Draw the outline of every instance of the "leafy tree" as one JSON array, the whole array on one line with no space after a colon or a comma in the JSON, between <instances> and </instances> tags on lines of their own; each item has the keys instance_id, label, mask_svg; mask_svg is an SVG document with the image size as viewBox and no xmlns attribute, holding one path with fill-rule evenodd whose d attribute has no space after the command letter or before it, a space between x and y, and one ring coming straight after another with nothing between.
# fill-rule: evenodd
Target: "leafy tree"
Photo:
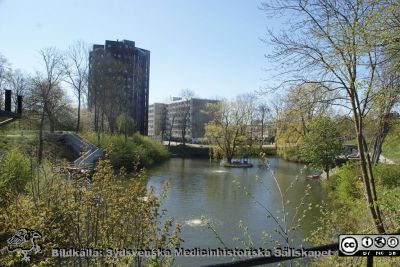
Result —
<instances>
[{"instance_id":1,"label":"leafy tree","mask_svg":"<svg viewBox=\"0 0 400 267\"><path fill-rule=\"evenodd\" d=\"M133 119L127 114L125 113L121 113L117 118L117 125L119 133L123 133L125 137L125 143L127 140L127 136L133 134L133 133L135 130L135 123Z\"/></svg>"},{"instance_id":2,"label":"leafy tree","mask_svg":"<svg viewBox=\"0 0 400 267\"><path fill-rule=\"evenodd\" d=\"M281 113L282 119L281 117L280 129L278 129L280 134L278 141L281 146L285 147L286 143L293 144L301 143L303 138L309 132L308 123L315 117L326 113L330 103L331 95L321 91L318 86L311 84L306 84L304 85L291 87L287 92L285 99L284 97L285 105Z\"/></svg>"},{"instance_id":3,"label":"leafy tree","mask_svg":"<svg viewBox=\"0 0 400 267\"><path fill-rule=\"evenodd\" d=\"M376 12L382 5L377 1L361 0L357 1L349 0L312 0L308 1L298 0L285 0L281 1L265 1L262 6L269 16L276 16L285 13L290 17L290 29L282 30L280 34L275 34L270 30L270 41L274 46L273 52L267 57L282 66L286 66L281 72L279 77L284 80L279 87L297 84L316 84L321 92L334 92L336 103L350 109L354 123L354 129L360 157L361 176L365 187L366 199L371 216L377 232L384 233L385 229L380 212L371 160L364 132L364 120L369 110L371 101L374 97L374 91L379 73L379 67L383 60L383 52L385 48L376 36L376 26L378 22Z\"/></svg>"},{"instance_id":4,"label":"leafy tree","mask_svg":"<svg viewBox=\"0 0 400 267\"><path fill-rule=\"evenodd\" d=\"M191 104L191 100L195 95L194 91L190 89L183 89L180 93L180 97L181 97L183 101L182 105L179 106L179 111L178 116L177 118L179 122L179 126L181 133L181 137L183 146L187 145L186 144L186 139L187 131L190 125L190 114L191 108L190 110Z\"/></svg>"},{"instance_id":5,"label":"leafy tree","mask_svg":"<svg viewBox=\"0 0 400 267\"><path fill-rule=\"evenodd\" d=\"M301 154L306 161L310 162L312 166L322 169L326 172L328 179L329 177L329 170L335 166L335 158L340 154L342 147L341 134L335 126L335 122L331 120L328 116L321 116L316 118L310 123L308 132L304 138L304 143L301 149Z\"/></svg>"},{"instance_id":6,"label":"leafy tree","mask_svg":"<svg viewBox=\"0 0 400 267\"><path fill-rule=\"evenodd\" d=\"M209 105L209 110L214 113L214 119L205 125L205 136L213 146L213 148L221 151L228 163L231 163L232 159L235 155L239 148L246 144L246 135L251 118L249 110L252 106L249 102L239 96L236 100L232 101L223 100L215 104Z\"/></svg>"}]
</instances>

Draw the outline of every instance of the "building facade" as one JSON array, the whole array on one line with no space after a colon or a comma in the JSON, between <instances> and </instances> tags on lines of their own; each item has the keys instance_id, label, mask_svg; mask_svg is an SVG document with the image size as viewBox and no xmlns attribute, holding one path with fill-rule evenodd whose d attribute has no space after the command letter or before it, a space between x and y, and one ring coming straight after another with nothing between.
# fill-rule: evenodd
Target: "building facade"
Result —
<instances>
[{"instance_id":1,"label":"building facade","mask_svg":"<svg viewBox=\"0 0 400 267\"><path fill-rule=\"evenodd\" d=\"M114 41L106 40L104 45L93 45L93 49L90 53L89 58L89 79L88 102L89 107L94 113L95 130L104 128L107 122L110 131L113 132L117 129L117 119L119 115L124 113L133 119L135 129L144 135L148 134L148 115L149 93L150 52L149 51L135 46L135 42L127 40L119 41Z\"/></svg>"},{"instance_id":2,"label":"building facade","mask_svg":"<svg viewBox=\"0 0 400 267\"><path fill-rule=\"evenodd\" d=\"M163 103L154 103L149 106L148 127L148 135L153 138L161 140L161 136L164 135L166 129L165 125L166 123L167 109L167 105Z\"/></svg>"},{"instance_id":3,"label":"building facade","mask_svg":"<svg viewBox=\"0 0 400 267\"><path fill-rule=\"evenodd\" d=\"M182 131L185 130L185 140L189 142L198 143L205 133L205 124L213 119L213 115L209 110L208 105L217 103L217 100L213 100L193 98L189 100L183 100L180 98L174 97L171 102L165 104L159 103L153 104L149 111L149 129L154 129L154 131L149 132L149 136L157 139L161 139L161 133L163 133L163 140L169 140L170 136L172 140L182 142Z\"/></svg>"}]
</instances>

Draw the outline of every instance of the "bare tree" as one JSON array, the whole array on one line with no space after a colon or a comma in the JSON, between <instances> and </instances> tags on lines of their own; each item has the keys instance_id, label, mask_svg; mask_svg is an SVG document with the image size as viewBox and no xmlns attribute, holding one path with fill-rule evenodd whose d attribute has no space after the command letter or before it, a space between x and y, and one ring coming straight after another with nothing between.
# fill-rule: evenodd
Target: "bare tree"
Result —
<instances>
[{"instance_id":1,"label":"bare tree","mask_svg":"<svg viewBox=\"0 0 400 267\"><path fill-rule=\"evenodd\" d=\"M9 64L6 58L0 54L0 109L2 108L3 104L4 84L6 83L8 74L10 70Z\"/></svg>"},{"instance_id":2,"label":"bare tree","mask_svg":"<svg viewBox=\"0 0 400 267\"><path fill-rule=\"evenodd\" d=\"M247 93L249 94L245 94L238 96L237 101L242 103L243 111L245 115L243 118L245 120L242 122L246 124L247 131L246 133L247 145L244 150L250 149L251 151L253 144L255 124L257 119L256 108L256 98L255 94L251 93Z\"/></svg>"},{"instance_id":3,"label":"bare tree","mask_svg":"<svg viewBox=\"0 0 400 267\"><path fill-rule=\"evenodd\" d=\"M170 116L170 118L168 127L169 129L169 135L168 148L170 148L170 145L172 137L173 130L175 123L176 113L175 113Z\"/></svg>"},{"instance_id":4,"label":"bare tree","mask_svg":"<svg viewBox=\"0 0 400 267\"><path fill-rule=\"evenodd\" d=\"M368 147L364 137L364 119L369 109L377 74L377 67L381 61L380 52L381 46L376 39L372 38L370 30L376 21L372 20L375 7L379 4L375 1L359 0L355 1L351 0L286 0L282 1L269 1L262 4L263 8L269 16L285 13L290 14L291 28L281 34L277 35L270 31L270 41L274 46L274 52L267 57L286 66L282 75L286 78L281 85L310 83L319 85L320 90L340 92L341 100L340 104L348 107L353 114L354 126L360 157L360 164L368 205L376 230L380 233L384 233L385 231L379 207Z\"/></svg>"},{"instance_id":5,"label":"bare tree","mask_svg":"<svg viewBox=\"0 0 400 267\"><path fill-rule=\"evenodd\" d=\"M195 95L194 91L189 89L183 89L180 94L180 96L183 100L180 106L179 111L178 117L179 121L179 125L181 133L181 137L183 146L187 145L186 144L186 136L187 132L190 122L191 100Z\"/></svg>"},{"instance_id":6,"label":"bare tree","mask_svg":"<svg viewBox=\"0 0 400 267\"><path fill-rule=\"evenodd\" d=\"M74 44L69 47L65 53L65 56L63 64L65 73L64 81L72 88L76 97L78 101L77 119L76 126L76 132L80 131L81 109L81 105L84 95L86 94L88 81L88 48L87 44L80 40L75 42Z\"/></svg>"},{"instance_id":7,"label":"bare tree","mask_svg":"<svg viewBox=\"0 0 400 267\"><path fill-rule=\"evenodd\" d=\"M64 74L63 61L63 56L57 49L53 48L47 48L39 51L42 61L44 65L44 69L43 73L38 72L36 76L33 80L34 86L39 92L39 98L42 103L41 114L40 119L39 140L38 155L38 159L39 165L42 161L43 157L43 134L44 122L46 113L49 114L49 106L50 97L52 92L60 83L62 79ZM54 128L50 130L54 130Z\"/></svg>"},{"instance_id":8,"label":"bare tree","mask_svg":"<svg viewBox=\"0 0 400 267\"><path fill-rule=\"evenodd\" d=\"M266 103L259 103L256 109L257 115L259 122L261 125L261 133L260 148L262 148L264 144L265 125L268 116L271 112L270 108L269 107Z\"/></svg>"},{"instance_id":9,"label":"bare tree","mask_svg":"<svg viewBox=\"0 0 400 267\"><path fill-rule=\"evenodd\" d=\"M285 107L285 103L282 97L277 95L276 95L272 101L271 99L272 122L273 120L274 128L274 137L275 149L279 148L278 147L277 141L280 136L280 131L282 118L282 114Z\"/></svg>"},{"instance_id":10,"label":"bare tree","mask_svg":"<svg viewBox=\"0 0 400 267\"><path fill-rule=\"evenodd\" d=\"M7 85L8 89L12 90L13 94L12 94L14 105L17 106L18 104L17 96L24 96L26 93L30 84L30 79L28 75L23 73L20 69L17 69L9 73L9 75L7 75Z\"/></svg>"},{"instance_id":11,"label":"bare tree","mask_svg":"<svg viewBox=\"0 0 400 267\"><path fill-rule=\"evenodd\" d=\"M167 116L166 107L163 107L163 110L161 114L161 126L160 133L161 139L161 143L162 145L164 140L166 129L167 131L167 122L166 124Z\"/></svg>"},{"instance_id":12,"label":"bare tree","mask_svg":"<svg viewBox=\"0 0 400 267\"><path fill-rule=\"evenodd\" d=\"M376 12L377 21L374 33L382 45L382 50L384 61L379 67L378 76L378 81L376 96L373 100L372 111L373 116L376 116L375 131L373 138L372 151L372 162L376 164L379 160L383 143L393 124L393 111L399 103L400 95L400 37L400 1L394 0L382 0L380 5Z\"/></svg>"},{"instance_id":13,"label":"bare tree","mask_svg":"<svg viewBox=\"0 0 400 267\"><path fill-rule=\"evenodd\" d=\"M387 75L384 75L382 83L379 89L373 100L372 114L376 116L374 126L375 129L373 138L372 151L371 161L378 164L380 156L382 152L382 147L385 139L388 134L390 129L394 122L393 114L393 110L395 106L399 104L400 96L400 79L399 74L396 70Z\"/></svg>"}]
</instances>

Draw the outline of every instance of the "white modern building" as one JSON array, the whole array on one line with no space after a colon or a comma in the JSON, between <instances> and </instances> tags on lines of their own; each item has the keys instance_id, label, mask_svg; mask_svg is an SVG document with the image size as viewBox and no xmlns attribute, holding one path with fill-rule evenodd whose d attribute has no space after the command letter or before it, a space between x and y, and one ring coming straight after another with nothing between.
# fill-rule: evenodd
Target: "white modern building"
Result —
<instances>
[{"instance_id":1,"label":"white modern building","mask_svg":"<svg viewBox=\"0 0 400 267\"><path fill-rule=\"evenodd\" d=\"M152 137L152 138L161 140L161 136L164 129L165 132L166 115L167 115L166 111L167 105L163 103L154 103L149 106L148 127L148 136Z\"/></svg>"},{"instance_id":2,"label":"white modern building","mask_svg":"<svg viewBox=\"0 0 400 267\"><path fill-rule=\"evenodd\" d=\"M149 106L149 123L148 127L150 136L156 139L161 139L161 134L163 133L163 140L169 140L171 132L171 140L176 141L182 141L182 131L184 127L186 130L185 138L187 142L198 143L205 133L204 125L213 119L213 115L210 111L208 105L217 103L219 100L214 100L194 98L187 100L183 100L180 98L175 97L168 103L155 103Z\"/></svg>"}]
</instances>

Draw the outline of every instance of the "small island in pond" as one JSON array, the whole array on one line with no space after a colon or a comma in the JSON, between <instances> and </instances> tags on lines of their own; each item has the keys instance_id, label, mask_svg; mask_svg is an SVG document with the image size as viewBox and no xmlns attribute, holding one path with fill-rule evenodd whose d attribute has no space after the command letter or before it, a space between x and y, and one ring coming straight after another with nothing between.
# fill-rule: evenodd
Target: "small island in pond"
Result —
<instances>
[{"instance_id":1,"label":"small island in pond","mask_svg":"<svg viewBox=\"0 0 400 267\"><path fill-rule=\"evenodd\" d=\"M253 167L253 164L249 163L243 163L239 161L232 161L231 163L227 163L227 162L223 164L224 167L237 168L248 168Z\"/></svg>"},{"instance_id":2,"label":"small island in pond","mask_svg":"<svg viewBox=\"0 0 400 267\"><path fill-rule=\"evenodd\" d=\"M232 160L231 162L227 162L223 163L224 168L225 167L236 168L248 168L253 167L253 164L249 163L249 158L247 154L244 154L242 160Z\"/></svg>"}]
</instances>

